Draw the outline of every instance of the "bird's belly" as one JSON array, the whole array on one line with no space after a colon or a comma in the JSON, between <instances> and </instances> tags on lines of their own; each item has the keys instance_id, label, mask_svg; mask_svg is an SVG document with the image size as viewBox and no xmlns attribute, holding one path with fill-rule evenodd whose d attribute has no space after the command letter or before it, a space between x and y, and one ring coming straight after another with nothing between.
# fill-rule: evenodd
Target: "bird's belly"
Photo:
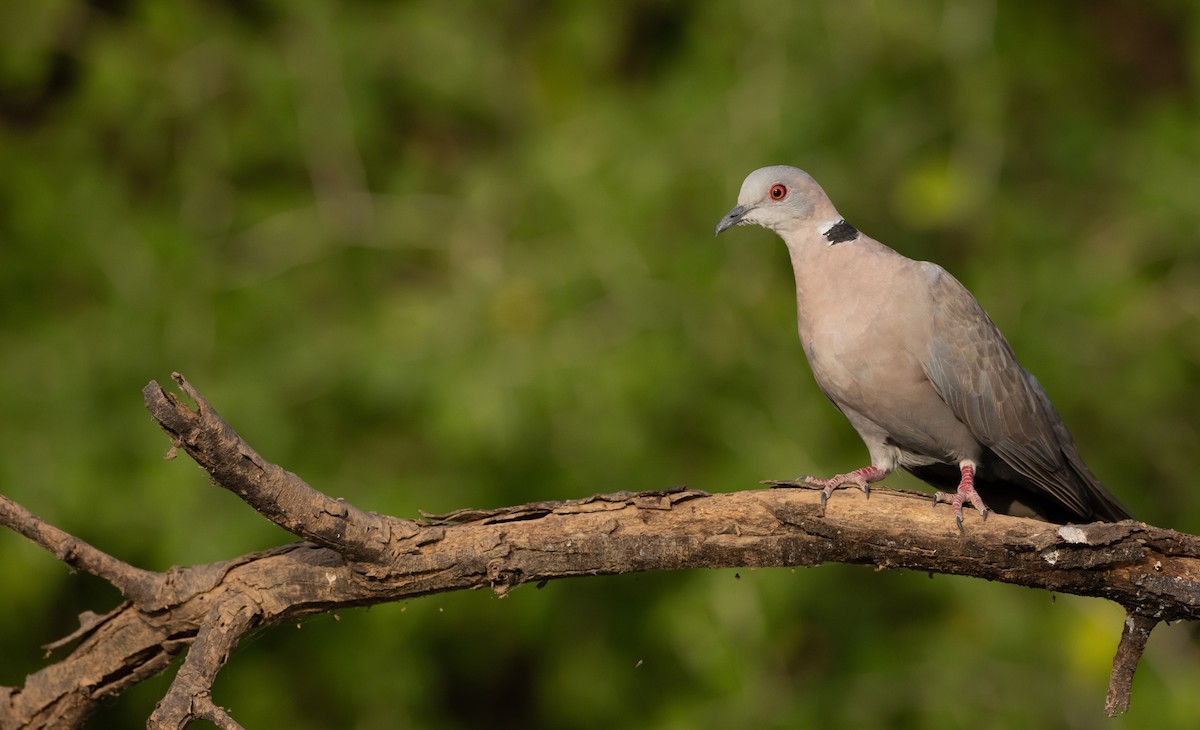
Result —
<instances>
[{"instance_id":1,"label":"bird's belly","mask_svg":"<svg viewBox=\"0 0 1200 730\"><path fill-rule=\"evenodd\" d=\"M925 373L922 363L923 353L914 351L903 338L895 337L887 327L870 326L880 320L876 318L854 326L849 323L817 333L801 333L805 351L817 383L831 400L848 418L870 448L873 441L898 449L898 462L906 466L917 466L935 462L955 463L976 457L980 446L968 429L937 394Z\"/></svg>"}]
</instances>

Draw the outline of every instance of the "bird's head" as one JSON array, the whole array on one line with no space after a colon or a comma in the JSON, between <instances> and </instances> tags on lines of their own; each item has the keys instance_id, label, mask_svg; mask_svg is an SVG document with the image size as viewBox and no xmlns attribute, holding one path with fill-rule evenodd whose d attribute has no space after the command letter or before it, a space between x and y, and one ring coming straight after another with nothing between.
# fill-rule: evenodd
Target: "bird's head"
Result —
<instances>
[{"instance_id":1,"label":"bird's head","mask_svg":"<svg viewBox=\"0 0 1200 730\"><path fill-rule=\"evenodd\" d=\"M718 235L732 226L752 224L761 226L779 233L795 229L807 222L822 223L828 218L832 222L839 218L825 193L812 177L802 170L788 166L773 166L756 169L743 182L738 198L738 204L717 223L715 234Z\"/></svg>"}]
</instances>

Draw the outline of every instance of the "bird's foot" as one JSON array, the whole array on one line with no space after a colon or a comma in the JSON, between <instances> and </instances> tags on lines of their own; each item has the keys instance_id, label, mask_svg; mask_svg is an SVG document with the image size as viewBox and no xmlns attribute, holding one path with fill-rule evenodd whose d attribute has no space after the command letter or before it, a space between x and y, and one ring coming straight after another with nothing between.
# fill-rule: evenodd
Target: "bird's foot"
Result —
<instances>
[{"instance_id":1,"label":"bird's foot","mask_svg":"<svg viewBox=\"0 0 1200 730\"><path fill-rule=\"evenodd\" d=\"M956 523L960 534L965 534L962 511L965 503L969 502L974 508L980 512L982 519L986 520L991 511L974 488L975 465L971 463L966 462L960 465L961 479L957 488L956 493L938 492L933 495L933 504L935 508L938 503L948 503L952 505Z\"/></svg>"},{"instance_id":2,"label":"bird's foot","mask_svg":"<svg viewBox=\"0 0 1200 730\"><path fill-rule=\"evenodd\" d=\"M801 477L795 480L813 486L821 487L821 498L822 514L824 514L828 498L836 488L850 485L860 487L869 499L870 493L870 484L881 480L887 476L888 472L883 469L872 465L826 479L809 476Z\"/></svg>"}]
</instances>

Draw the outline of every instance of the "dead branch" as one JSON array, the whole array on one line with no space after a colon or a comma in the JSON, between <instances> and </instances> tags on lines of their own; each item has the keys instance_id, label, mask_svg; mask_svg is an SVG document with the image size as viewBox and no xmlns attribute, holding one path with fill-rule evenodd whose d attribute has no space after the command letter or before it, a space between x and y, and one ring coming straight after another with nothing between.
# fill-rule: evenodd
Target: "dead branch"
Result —
<instances>
[{"instance_id":1,"label":"dead branch","mask_svg":"<svg viewBox=\"0 0 1200 730\"><path fill-rule=\"evenodd\" d=\"M80 727L102 701L163 670L185 649L189 654L147 725L151 728L179 728L200 717L226 729L240 726L210 698L212 682L241 637L249 630L335 609L396 601L438 592L486 587L502 594L524 583L579 576L688 568L809 566L837 562L970 576L1048 590L1109 599L1125 607L1129 614L1114 664L1106 709L1111 713L1127 709L1133 673L1151 628L1160 621L1200 618L1200 538L1135 522L1066 526L996 515L985 521L969 512L965 537L943 509L932 509L927 495L875 488L869 500L856 490L839 493L823 514L817 490L769 489L710 495L683 487L653 492L628 492L407 520L365 512L313 489L294 474L261 459L180 375L172 376L197 405L195 411L152 382L144 390L146 406L165 431L223 487L235 493L264 516L302 538L300 542L222 562L155 573L138 570L53 527L0 495L0 521L70 564L107 579L127 598L105 616L84 613L78 630L47 648L74 647L65 657L28 677L21 688L0 688L0 729Z\"/></svg>"}]
</instances>

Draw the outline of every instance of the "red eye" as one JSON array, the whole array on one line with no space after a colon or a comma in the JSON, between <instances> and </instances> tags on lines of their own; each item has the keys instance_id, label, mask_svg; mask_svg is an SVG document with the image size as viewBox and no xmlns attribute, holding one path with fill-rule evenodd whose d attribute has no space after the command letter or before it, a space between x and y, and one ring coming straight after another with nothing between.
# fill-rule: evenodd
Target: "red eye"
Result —
<instances>
[{"instance_id":1,"label":"red eye","mask_svg":"<svg viewBox=\"0 0 1200 730\"><path fill-rule=\"evenodd\" d=\"M781 200L787 196L787 187L781 184L775 184L770 188L769 195L774 200Z\"/></svg>"}]
</instances>

